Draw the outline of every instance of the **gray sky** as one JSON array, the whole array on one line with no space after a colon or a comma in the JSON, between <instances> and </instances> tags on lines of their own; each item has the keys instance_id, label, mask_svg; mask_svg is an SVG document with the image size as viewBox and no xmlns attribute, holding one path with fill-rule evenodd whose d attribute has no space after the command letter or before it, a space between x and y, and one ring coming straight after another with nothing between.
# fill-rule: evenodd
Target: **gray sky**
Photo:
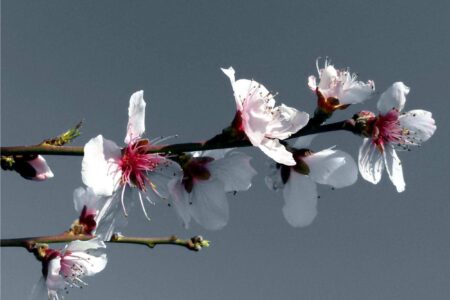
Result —
<instances>
[{"instance_id":1,"label":"gray sky","mask_svg":"<svg viewBox=\"0 0 450 300\"><path fill-rule=\"evenodd\" d=\"M15 1L2 1L1 145L32 144L57 134L84 118L83 134L75 143L80 146L99 133L120 144L125 133L129 95L143 88L147 102L147 136L180 134L176 142L203 140L214 135L231 121L235 108L229 81L218 68L233 65L239 78L254 78L279 94L276 100L310 113L315 109L315 98L307 88L307 75L316 74L315 59L319 56L330 56L337 67L350 67L363 80L374 79L378 93L400 79L411 87L406 110L420 108L432 111L438 127L434 136L419 150L401 154L407 187L404 193L398 195L385 173L380 184L374 186L360 179L353 187L333 191L320 186L319 214L314 223L305 229L290 228L281 215L282 196L267 190L263 181L267 160L257 149L246 149L259 173L251 190L230 198L231 218L227 228L217 232L209 232L194 224L187 231L182 228L171 209L165 206L151 208L152 223L147 222L140 211L134 211L123 234L150 236L176 234L185 237L201 234L212 241L212 247L197 254L175 247L161 247L151 250L144 247L111 245L107 270L89 280L89 288L71 291L70 299L214 299L448 299L450 273L449 136L448 113L450 6L447 1L361 1L216 1L70 1ZM57 233L66 229L77 216L73 208L72 190L81 185L80 157L47 157L56 177L44 183L26 182L14 173L1 173L1 235L6 238ZM1 299L24 299L40 276L40 264L22 249L1 249ZM312 147L317 150L336 144L356 157L361 140L347 132L320 136ZM371 101L335 115L334 120L346 118L361 109L375 110L377 95Z\"/></svg>"}]
</instances>

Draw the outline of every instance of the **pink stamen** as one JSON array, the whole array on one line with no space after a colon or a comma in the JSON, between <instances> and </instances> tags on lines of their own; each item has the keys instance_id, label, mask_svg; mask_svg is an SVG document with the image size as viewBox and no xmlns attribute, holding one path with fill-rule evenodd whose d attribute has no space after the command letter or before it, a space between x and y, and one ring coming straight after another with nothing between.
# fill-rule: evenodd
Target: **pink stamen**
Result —
<instances>
[{"instance_id":1,"label":"pink stamen","mask_svg":"<svg viewBox=\"0 0 450 300\"><path fill-rule=\"evenodd\" d=\"M384 115L379 115L374 124L372 135L372 141L382 153L384 150L384 145L390 143L402 145L405 144L406 140L403 128L401 126L399 120L399 112L395 109L393 109Z\"/></svg>"}]
</instances>

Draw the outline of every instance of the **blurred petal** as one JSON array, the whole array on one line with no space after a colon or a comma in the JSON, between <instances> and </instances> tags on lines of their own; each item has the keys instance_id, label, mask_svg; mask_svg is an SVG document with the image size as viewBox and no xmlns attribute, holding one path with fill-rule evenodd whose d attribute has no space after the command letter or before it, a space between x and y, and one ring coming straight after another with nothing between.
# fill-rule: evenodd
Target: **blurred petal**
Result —
<instances>
[{"instance_id":1,"label":"blurred petal","mask_svg":"<svg viewBox=\"0 0 450 300\"><path fill-rule=\"evenodd\" d=\"M377 108L381 115L387 114L390 110L395 109L401 111L405 105L406 99L406 95L410 92L410 88L406 86L403 82L396 82L384 92L382 94L377 104Z\"/></svg>"},{"instance_id":2,"label":"blurred petal","mask_svg":"<svg viewBox=\"0 0 450 300\"><path fill-rule=\"evenodd\" d=\"M95 138L93 138L84 146L84 155L82 163L82 177L83 183L89 187L91 187L95 194L103 196L110 196L117 189L121 174L119 167L117 162L121 159L121 149L112 141L103 138L101 134Z\"/></svg>"},{"instance_id":3,"label":"blurred petal","mask_svg":"<svg viewBox=\"0 0 450 300\"><path fill-rule=\"evenodd\" d=\"M283 191L283 195L285 202L282 211L285 218L290 225L294 227L304 227L310 225L317 215L317 197L318 197L316 184L308 176L302 175L296 172L291 172L291 176L284 187Z\"/></svg>"},{"instance_id":4,"label":"blurred petal","mask_svg":"<svg viewBox=\"0 0 450 300\"><path fill-rule=\"evenodd\" d=\"M356 164L351 156L343 151L330 149L326 149L308 156L303 159L310 169L309 176L317 183L330 185L336 188L340 188L354 184L357 179L358 170Z\"/></svg>"},{"instance_id":5,"label":"blurred petal","mask_svg":"<svg viewBox=\"0 0 450 300\"><path fill-rule=\"evenodd\" d=\"M223 183L218 180L206 180L196 182L191 193L192 204L191 207L192 216L199 224L208 229L213 230L217 230L222 228L227 224L229 217L229 210L228 201L227 201Z\"/></svg>"},{"instance_id":6,"label":"blurred petal","mask_svg":"<svg viewBox=\"0 0 450 300\"><path fill-rule=\"evenodd\" d=\"M396 188L399 193L405 191L405 183L400 159L398 157L395 150L390 147L386 147L383 155L386 168L390 179Z\"/></svg>"},{"instance_id":7,"label":"blurred petal","mask_svg":"<svg viewBox=\"0 0 450 300\"><path fill-rule=\"evenodd\" d=\"M251 180L257 173L250 164L251 157L243 153L234 151L228 153L221 159L214 160L208 164L208 168L213 178L218 179L224 183L224 188L226 192L239 191L243 191L248 190L251 186Z\"/></svg>"},{"instance_id":8,"label":"blurred petal","mask_svg":"<svg viewBox=\"0 0 450 300\"><path fill-rule=\"evenodd\" d=\"M129 119L127 127L127 133L125 139L125 143L128 144L134 139L141 137L145 130L145 111L146 103L143 97L143 90L135 92L131 97L129 105L128 112Z\"/></svg>"},{"instance_id":9,"label":"blurred petal","mask_svg":"<svg viewBox=\"0 0 450 300\"><path fill-rule=\"evenodd\" d=\"M380 181L384 165L383 162L383 156L369 138L365 138L359 150L358 165L361 176L366 180L374 184L376 184Z\"/></svg>"},{"instance_id":10,"label":"blurred petal","mask_svg":"<svg viewBox=\"0 0 450 300\"><path fill-rule=\"evenodd\" d=\"M183 227L187 229L189 226L191 219L191 207L190 203L191 203L190 195L185 189L181 182L177 182L170 187L173 207L177 215L183 223Z\"/></svg>"},{"instance_id":11,"label":"blurred petal","mask_svg":"<svg viewBox=\"0 0 450 300\"><path fill-rule=\"evenodd\" d=\"M291 166L295 165L296 163L293 157L292 153L287 150L284 145L283 145L276 139L270 139L264 138L259 147L265 154L271 158L276 162L286 165Z\"/></svg>"}]
</instances>

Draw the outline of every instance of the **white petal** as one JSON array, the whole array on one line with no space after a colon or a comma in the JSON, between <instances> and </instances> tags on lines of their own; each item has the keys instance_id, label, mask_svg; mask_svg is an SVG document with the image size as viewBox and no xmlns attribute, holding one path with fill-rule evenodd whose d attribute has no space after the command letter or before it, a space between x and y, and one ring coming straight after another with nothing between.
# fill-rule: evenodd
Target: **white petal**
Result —
<instances>
[{"instance_id":1,"label":"white petal","mask_svg":"<svg viewBox=\"0 0 450 300\"><path fill-rule=\"evenodd\" d=\"M406 86L403 82L396 82L384 92L382 94L377 104L378 111L383 115L384 115L393 109L397 109L398 111L402 110L405 104L406 100L406 95L410 92L410 88Z\"/></svg>"},{"instance_id":2,"label":"white petal","mask_svg":"<svg viewBox=\"0 0 450 300\"><path fill-rule=\"evenodd\" d=\"M298 131L302 128L307 124L309 120L309 116L307 113L299 111L294 108L288 107L283 104L278 107L272 112L273 120L268 124L267 124L265 136L271 138L277 138L282 140L287 138Z\"/></svg>"},{"instance_id":3,"label":"white petal","mask_svg":"<svg viewBox=\"0 0 450 300\"><path fill-rule=\"evenodd\" d=\"M285 146L280 143L279 140L275 139L270 139L264 138L259 147L265 154L271 158L276 162L286 165L291 166L295 165L296 163L293 157L292 153L287 150L286 150Z\"/></svg>"},{"instance_id":4,"label":"white petal","mask_svg":"<svg viewBox=\"0 0 450 300\"><path fill-rule=\"evenodd\" d=\"M333 84L337 78L338 74L337 70L335 69L333 65L327 65L327 61L325 67L325 68L320 71L320 79L319 86L318 84L319 89L324 90L329 89Z\"/></svg>"},{"instance_id":5,"label":"white petal","mask_svg":"<svg viewBox=\"0 0 450 300\"><path fill-rule=\"evenodd\" d=\"M351 84L347 87L344 83L343 91L343 95L339 99L340 104L344 105L347 104L354 104L361 103L371 97L373 93L375 88L374 84L371 80L367 83L358 81L354 81L351 78ZM352 76L348 73L347 71L348 76Z\"/></svg>"},{"instance_id":6,"label":"white petal","mask_svg":"<svg viewBox=\"0 0 450 300\"><path fill-rule=\"evenodd\" d=\"M396 188L399 193L405 191L405 183L400 159L398 157L395 150L391 147L385 147L385 150L383 154L385 165L390 179Z\"/></svg>"},{"instance_id":7,"label":"white petal","mask_svg":"<svg viewBox=\"0 0 450 300\"><path fill-rule=\"evenodd\" d=\"M118 163L121 157L121 149L113 142L102 137L102 135L100 135L92 139L84 146L84 155L82 163L82 177L83 183L89 187L91 187L95 194L103 196L110 196L118 188L118 184L121 176L121 172L119 168Z\"/></svg>"},{"instance_id":8,"label":"white petal","mask_svg":"<svg viewBox=\"0 0 450 300\"><path fill-rule=\"evenodd\" d=\"M294 148L299 149L308 149L311 144L313 140L317 135L318 134L311 134L313 135L308 135L297 138L293 146Z\"/></svg>"},{"instance_id":9,"label":"white petal","mask_svg":"<svg viewBox=\"0 0 450 300\"><path fill-rule=\"evenodd\" d=\"M410 140L414 144L418 145L428 140L434 133L436 129L435 121L432 117L432 113L428 111L422 110L414 110L407 112L399 117L399 120L402 127L406 128L409 132L408 140Z\"/></svg>"},{"instance_id":10,"label":"white petal","mask_svg":"<svg viewBox=\"0 0 450 300\"><path fill-rule=\"evenodd\" d=\"M94 234L102 240L109 240L115 231L119 228L125 227L128 221L127 217L124 215L120 200L121 194L117 193L109 198L104 199L104 203L100 209L96 217L97 227ZM136 201L132 201L127 207L129 212L129 207L133 206ZM131 190L127 188L124 190L128 191Z\"/></svg>"},{"instance_id":11,"label":"white petal","mask_svg":"<svg viewBox=\"0 0 450 300\"><path fill-rule=\"evenodd\" d=\"M169 184L173 181L180 181L183 175L183 172L179 164L174 161L161 156L159 164L157 168L153 171L147 173L147 177L154 186L156 194L163 199L168 199L170 195Z\"/></svg>"},{"instance_id":12,"label":"white petal","mask_svg":"<svg viewBox=\"0 0 450 300\"><path fill-rule=\"evenodd\" d=\"M32 178L29 179L40 181L45 180L54 177L54 175L46 162L46 160L40 155L39 155L34 159L26 162L29 164L33 167L36 172L36 175Z\"/></svg>"},{"instance_id":13,"label":"white petal","mask_svg":"<svg viewBox=\"0 0 450 300\"><path fill-rule=\"evenodd\" d=\"M191 208L192 216L199 224L208 229L213 230L217 230L222 228L227 224L229 217L229 208L224 189L223 183L218 180L207 180L203 181L199 180L194 185L191 196L192 202Z\"/></svg>"},{"instance_id":14,"label":"white petal","mask_svg":"<svg viewBox=\"0 0 450 300\"><path fill-rule=\"evenodd\" d=\"M70 242L65 249L65 251L75 252L84 251L91 249L95 249L106 248L106 246L103 241L97 238L94 238L94 239L83 241L78 240Z\"/></svg>"},{"instance_id":15,"label":"white petal","mask_svg":"<svg viewBox=\"0 0 450 300\"><path fill-rule=\"evenodd\" d=\"M107 257L105 253L98 255L91 255L84 252L72 252L69 254L64 256L62 260L63 260L64 264L72 265L83 270L83 276L92 276L102 271L106 267L107 261ZM67 276L71 274L63 274Z\"/></svg>"},{"instance_id":16,"label":"white petal","mask_svg":"<svg viewBox=\"0 0 450 300\"><path fill-rule=\"evenodd\" d=\"M250 164L251 157L243 153L234 151L226 154L224 158L215 160L209 163L207 167L213 178L220 180L224 185L225 192L240 191L248 190L251 186L251 180L257 173Z\"/></svg>"},{"instance_id":17,"label":"white petal","mask_svg":"<svg viewBox=\"0 0 450 300\"><path fill-rule=\"evenodd\" d=\"M316 77L312 75L308 77L308 84L309 88L313 91L315 91L317 87L316 78Z\"/></svg>"},{"instance_id":18,"label":"white petal","mask_svg":"<svg viewBox=\"0 0 450 300\"><path fill-rule=\"evenodd\" d=\"M143 97L143 90L133 93L131 97L128 110L128 114L129 118L127 128L127 133L125 139L125 143L128 144L134 139L141 137L145 130L145 111L146 103Z\"/></svg>"},{"instance_id":19,"label":"white petal","mask_svg":"<svg viewBox=\"0 0 450 300\"><path fill-rule=\"evenodd\" d=\"M310 225L317 215L317 197L318 197L316 184L307 176L302 175L296 172L292 172L283 190L283 195L285 202L282 211L285 218L290 225L296 227L304 227Z\"/></svg>"},{"instance_id":20,"label":"white petal","mask_svg":"<svg viewBox=\"0 0 450 300\"><path fill-rule=\"evenodd\" d=\"M177 215L180 219L182 221L183 225L186 229L188 228L191 220L191 198L189 193L185 189L181 182L173 183L170 188L171 192L172 200L173 207Z\"/></svg>"},{"instance_id":21,"label":"white petal","mask_svg":"<svg viewBox=\"0 0 450 300\"><path fill-rule=\"evenodd\" d=\"M61 266L61 257L57 257L49 261L48 264L48 271L46 279L46 284L48 289L51 290L57 290L62 289L65 287L65 283L63 278L60 274Z\"/></svg>"},{"instance_id":22,"label":"white petal","mask_svg":"<svg viewBox=\"0 0 450 300\"><path fill-rule=\"evenodd\" d=\"M103 206L104 202L102 197L95 194L91 188L86 188L80 187L76 189L75 189L73 193L73 197L75 209L77 212L81 212L84 206L88 208L97 210L101 208Z\"/></svg>"},{"instance_id":23,"label":"white petal","mask_svg":"<svg viewBox=\"0 0 450 300\"><path fill-rule=\"evenodd\" d=\"M49 297L47 288L46 281L42 275L38 282L35 283L33 287L29 296L27 299L30 300L40 300L47 299L54 300Z\"/></svg>"},{"instance_id":24,"label":"white petal","mask_svg":"<svg viewBox=\"0 0 450 300\"><path fill-rule=\"evenodd\" d=\"M382 154L380 152L372 142L369 138L365 138L359 150L358 163L359 170L363 178L371 183L376 184L380 181L382 173L384 167Z\"/></svg>"},{"instance_id":25,"label":"white petal","mask_svg":"<svg viewBox=\"0 0 450 300\"><path fill-rule=\"evenodd\" d=\"M241 91L242 87L242 85L236 86L235 74L235 70L231 67L227 68L229 69L220 68L224 73L230 80L234 94L236 104L237 108L238 111L242 111L243 107L242 105L243 99L243 95L241 94L245 91Z\"/></svg>"},{"instance_id":26,"label":"white petal","mask_svg":"<svg viewBox=\"0 0 450 300\"><path fill-rule=\"evenodd\" d=\"M311 170L309 176L317 183L330 185L336 188L340 188L354 184L357 179L358 170L356 164L350 155L342 151L338 150L327 149L313 154L304 158L304 160Z\"/></svg>"}]
</instances>

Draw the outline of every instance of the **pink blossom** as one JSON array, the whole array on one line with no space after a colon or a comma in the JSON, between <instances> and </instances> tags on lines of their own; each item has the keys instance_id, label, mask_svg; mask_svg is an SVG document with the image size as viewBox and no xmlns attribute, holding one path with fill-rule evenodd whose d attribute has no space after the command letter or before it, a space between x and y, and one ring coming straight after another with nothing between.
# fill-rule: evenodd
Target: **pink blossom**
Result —
<instances>
[{"instance_id":1,"label":"pink blossom","mask_svg":"<svg viewBox=\"0 0 450 300\"><path fill-rule=\"evenodd\" d=\"M319 77L319 84L317 84L317 80L315 76L311 75L308 79L308 85L311 90L320 92L326 102L331 105L339 105L333 109L335 109L352 104L361 103L370 97L373 93L375 89L374 82L370 80L365 83L357 80L357 75L354 73L350 73L349 69L336 69L326 58L324 68L319 68L317 59L316 64ZM337 99L339 103L330 103L331 99Z\"/></svg>"},{"instance_id":2,"label":"pink blossom","mask_svg":"<svg viewBox=\"0 0 450 300\"><path fill-rule=\"evenodd\" d=\"M287 165L294 165L295 163L291 153L281 144L279 140L284 140L301 129L308 123L309 115L306 113L284 105L276 106L274 96L261 84L253 80L243 79L235 80L235 73L234 68L221 69L230 79L234 94L237 109L237 113L234 124L236 130L243 132L253 145L260 148L263 152L277 162Z\"/></svg>"},{"instance_id":3,"label":"pink blossom","mask_svg":"<svg viewBox=\"0 0 450 300\"><path fill-rule=\"evenodd\" d=\"M141 137L145 130L145 110L146 104L143 98L143 91L138 91L131 96L128 112L129 118L125 140L126 146L122 149L112 141L105 139L100 135L90 140L84 147L84 156L82 164L82 177L84 184L91 188L96 195L103 196L116 195L116 191L120 190L123 212L127 215L124 200L124 195L127 188L135 188L138 192L139 200L145 216L149 219L144 204L144 198L154 205L154 199L165 198L169 197L168 184L171 180L178 180L181 176L181 169L176 163L162 155L146 153L151 142Z\"/></svg>"},{"instance_id":4,"label":"pink blossom","mask_svg":"<svg viewBox=\"0 0 450 300\"><path fill-rule=\"evenodd\" d=\"M436 129L435 122L430 112L422 110L414 110L404 113L401 112L406 102L406 96L409 92L409 88L401 82L396 82L381 95L377 105L379 112L378 117L370 113L364 112L364 117L367 121L367 128L364 133L367 136L359 150L359 169L363 178L371 183L376 184L380 181L383 170L385 167L391 180L399 193L405 191L405 185L401 163L400 159L398 158L396 150L408 150L414 146L418 146L430 138L434 133Z\"/></svg>"},{"instance_id":5,"label":"pink blossom","mask_svg":"<svg viewBox=\"0 0 450 300\"><path fill-rule=\"evenodd\" d=\"M42 269L49 300L58 300L63 299L61 294L68 291L68 289L73 287L80 288L87 285L82 277L92 276L100 272L106 267L107 261L107 257L104 251L106 247L104 243L98 239L94 239L87 241L74 241L70 243L62 250L46 249L42 263L43 269Z\"/></svg>"}]
</instances>

